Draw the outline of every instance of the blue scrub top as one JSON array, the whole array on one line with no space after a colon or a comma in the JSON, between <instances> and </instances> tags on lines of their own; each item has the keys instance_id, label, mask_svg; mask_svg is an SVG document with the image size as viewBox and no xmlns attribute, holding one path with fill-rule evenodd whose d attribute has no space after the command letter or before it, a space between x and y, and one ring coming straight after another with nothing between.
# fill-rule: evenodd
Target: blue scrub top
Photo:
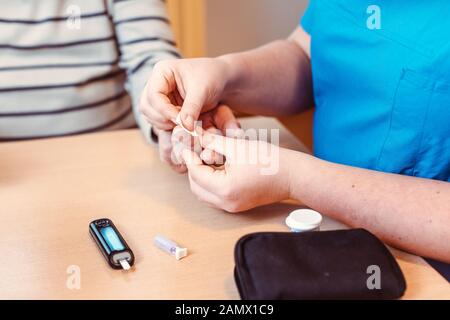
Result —
<instances>
[{"instance_id":1,"label":"blue scrub top","mask_svg":"<svg viewBox=\"0 0 450 320\"><path fill-rule=\"evenodd\" d=\"M315 104L316 108L314 120L314 152L320 158L338 163L393 173L450 181L450 0L425 1L421 0L400 1L390 0L311 0L308 8L300 23L311 36L311 58Z\"/></svg>"}]
</instances>

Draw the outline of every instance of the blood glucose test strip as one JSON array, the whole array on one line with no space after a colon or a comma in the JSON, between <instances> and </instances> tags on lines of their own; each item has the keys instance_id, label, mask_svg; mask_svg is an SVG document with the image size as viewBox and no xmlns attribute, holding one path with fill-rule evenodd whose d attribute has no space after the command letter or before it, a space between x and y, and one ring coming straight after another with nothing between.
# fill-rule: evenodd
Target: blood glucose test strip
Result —
<instances>
[{"instance_id":1,"label":"blood glucose test strip","mask_svg":"<svg viewBox=\"0 0 450 320\"><path fill-rule=\"evenodd\" d=\"M187 248L180 247L179 245L172 241L164 237L159 235L160 236L156 236L154 240L154 244L163 251L173 256L178 260L182 259L182 258L187 256L188 252L187 253Z\"/></svg>"},{"instance_id":2,"label":"blood glucose test strip","mask_svg":"<svg viewBox=\"0 0 450 320\"><path fill-rule=\"evenodd\" d=\"M103 218L103 219L94 220L89 225L89 231L104 257L112 269L118 269L129 270L134 263L135 258L133 253L113 223L110 219Z\"/></svg>"}]
</instances>

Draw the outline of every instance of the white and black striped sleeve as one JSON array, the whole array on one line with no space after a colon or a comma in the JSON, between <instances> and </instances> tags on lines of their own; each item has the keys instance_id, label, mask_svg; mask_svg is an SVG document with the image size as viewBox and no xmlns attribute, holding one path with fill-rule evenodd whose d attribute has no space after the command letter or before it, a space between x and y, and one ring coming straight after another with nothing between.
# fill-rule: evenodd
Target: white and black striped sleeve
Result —
<instances>
[{"instance_id":1,"label":"white and black striped sleeve","mask_svg":"<svg viewBox=\"0 0 450 320\"><path fill-rule=\"evenodd\" d=\"M155 63L160 60L169 59L180 58L174 39L167 13L166 7L164 1L160 0L110 0L109 7L115 29L116 36L120 53L120 66L127 71L127 75L126 88L132 99L133 108L136 119L147 140L150 141L150 126L142 117L139 112L139 102L141 93L149 77Z\"/></svg>"}]
</instances>

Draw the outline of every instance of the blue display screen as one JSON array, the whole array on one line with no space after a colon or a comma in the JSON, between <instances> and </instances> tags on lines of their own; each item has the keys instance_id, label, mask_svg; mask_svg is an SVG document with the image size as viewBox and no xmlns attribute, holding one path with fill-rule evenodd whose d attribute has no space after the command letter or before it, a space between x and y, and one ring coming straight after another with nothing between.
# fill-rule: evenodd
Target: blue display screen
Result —
<instances>
[{"instance_id":1,"label":"blue display screen","mask_svg":"<svg viewBox=\"0 0 450 320\"><path fill-rule=\"evenodd\" d=\"M111 250L112 251L118 251L123 250L126 248L124 246L117 235L112 227L108 226L109 227L101 228L100 231L104 239Z\"/></svg>"}]
</instances>

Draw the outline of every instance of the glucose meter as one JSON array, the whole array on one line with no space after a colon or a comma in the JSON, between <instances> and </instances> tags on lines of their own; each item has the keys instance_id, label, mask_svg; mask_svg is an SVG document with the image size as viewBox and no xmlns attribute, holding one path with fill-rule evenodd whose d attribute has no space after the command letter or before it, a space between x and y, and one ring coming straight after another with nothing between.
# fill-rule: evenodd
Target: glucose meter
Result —
<instances>
[{"instance_id":1,"label":"glucose meter","mask_svg":"<svg viewBox=\"0 0 450 320\"><path fill-rule=\"evenodd\" d=\"M120 269L129 270L134 263L134 254L125 241L111 220L106 218L95 220L89 224L89 231L94 240L110 266L114 269Z\"/></svg>"}]
</instances>

